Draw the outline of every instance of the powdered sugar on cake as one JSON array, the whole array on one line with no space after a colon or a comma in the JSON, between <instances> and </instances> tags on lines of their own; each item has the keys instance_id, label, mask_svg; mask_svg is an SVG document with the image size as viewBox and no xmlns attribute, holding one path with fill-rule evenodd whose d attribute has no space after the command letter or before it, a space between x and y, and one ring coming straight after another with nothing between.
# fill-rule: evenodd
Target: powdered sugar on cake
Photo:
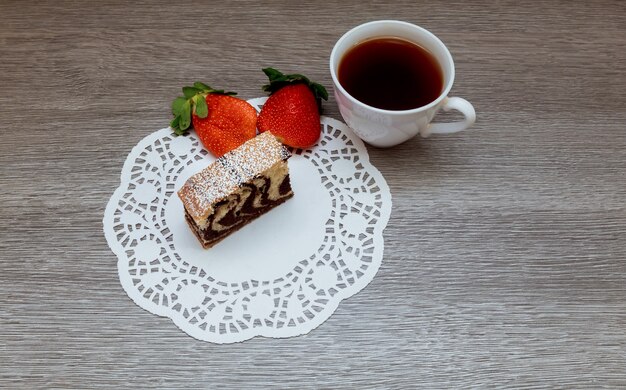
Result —
<instances>
[{"instance_id":1,"label":"powdered sugar on cake","mask_svg":"<svg viewBox=\"0 0 626 390\"><path fill-rule=\"evenodd\" d=\"M250 181L255 177L270 168L279 161L284 161L290 157L290 153L270 132L264 132L238 148L217 159L214 163L188 179L178 193L189 214L198 224L213 212L213 205L226 197L242 184Z\"/></svg>"}]
</instances>

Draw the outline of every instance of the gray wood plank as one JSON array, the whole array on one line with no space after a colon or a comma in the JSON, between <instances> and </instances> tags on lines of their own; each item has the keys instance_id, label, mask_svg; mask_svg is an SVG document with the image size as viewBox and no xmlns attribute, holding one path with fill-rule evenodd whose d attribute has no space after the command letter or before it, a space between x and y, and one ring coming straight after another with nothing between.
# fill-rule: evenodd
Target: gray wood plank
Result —
<instances>
[{"instance_id":1,"label":"gray wood plank","mask_svg":"<svg viewBox=\"0 0 626 390\"><path fill-rule=\"evenodd\" d=\"M465 388L469 387L566 388L626 387L626 79L626 3L618 1L387 2L373 5L350 1L300 4L280 1L202 4L158 2L22 2L6 0L0 3L0 189L0 388ZM372 284L345 302L327 322L306 336L279 340L258 338L236 345L216 345L193 340L170 323L133 305L118 283L115 257L103 238L101 220L107 200L117 185L125 156L143 136L168 124L168 105L183 84L199 79L237 91L244 98L262 96L263 66L302 72L330 87L327 59L333 44L346 30L364 21L390 18L406 20L430 29L450 47L458 71L453 93L474 103L479 119L472 131L452 136L413 140L389 150L370 148L370 158L388 180L394 199L383 264ZM325 114L340 119L332 97Z\"/></svg>"}]
</instances>

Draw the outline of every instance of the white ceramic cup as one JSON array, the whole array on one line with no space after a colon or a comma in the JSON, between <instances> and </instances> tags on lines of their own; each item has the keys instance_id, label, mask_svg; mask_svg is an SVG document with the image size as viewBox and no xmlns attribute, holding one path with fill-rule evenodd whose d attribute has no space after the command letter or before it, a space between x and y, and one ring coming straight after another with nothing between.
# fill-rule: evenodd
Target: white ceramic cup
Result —
<instances>
[{"instance_id":1,"label":"white ceramic cup","mask_svg":"<svg viewBox=\"0 0 626 390\"><path fill-rule=\"evenodd\" d=\"M404 142L418 134L426 137L432 134L446 134L458 132L469 128L475 121L476 117L474 108L467 100L457 97L447 97L453 84L455 75L454 62L448 49L435 35L422 28L407 22L392 20L381 20L366 23L358 26L345 33L336 43L330 55L330 70L334 86L334 93L342 117L361 139L376 147L390 147ZM443 71L444 87L438 98L427 105L409 110L388 110L376 108L363 103L351 96L340 84L337 75L340 62L347 51L363 41L379 37L396 37L415 43L429 51L436 59ZM455 109L465 116L462 121L449 123L430 123L441 108L445 111Z\"/></svg>"}]
</instances>

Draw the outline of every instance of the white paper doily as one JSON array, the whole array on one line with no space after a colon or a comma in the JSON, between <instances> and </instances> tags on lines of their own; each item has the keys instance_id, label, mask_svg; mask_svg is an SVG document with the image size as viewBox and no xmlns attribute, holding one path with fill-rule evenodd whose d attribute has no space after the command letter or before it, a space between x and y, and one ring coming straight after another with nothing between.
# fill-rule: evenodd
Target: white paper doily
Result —
<instances>
[{"instance_id":1,"label":"white paper doily","mask_svg":"<svg viewBox=\"0 0 626 390\"><path fill-rule=\"evenodd\" d=\"M117 256L120 281L127 294L136 304L152 313L171 318L180 329L197 339L218 343L240 342L256 336L280 338L306 334L329 318L342 300L360 291L373 279L381 263L383 252L383 231L388 221L391 208L391 193L381 173L370 163L365 145L346 125L331 118L322 117L322 135L317 145L308 150L295 150L289 164L294 197L246 226L209 250L204 250L185 222L182 204L176 193L186 179L208 165L215 159L204 150L194 133L176 138L168 127L144 137L130 152L122 169L120 185L109 200L103 219L104 232L109 246ZM266 97L248 101L259 110Z\"/></svg>"}]
</instances>

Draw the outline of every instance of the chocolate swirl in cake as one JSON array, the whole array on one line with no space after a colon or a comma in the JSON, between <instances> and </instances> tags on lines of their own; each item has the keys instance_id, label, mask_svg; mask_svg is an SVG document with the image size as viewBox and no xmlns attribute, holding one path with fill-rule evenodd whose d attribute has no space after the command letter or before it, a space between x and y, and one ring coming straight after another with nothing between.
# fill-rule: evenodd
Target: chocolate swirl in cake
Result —
<instances>
[{"instance_id":1,"label":"chocolate swirl in cake","mask_svg":"<svg viewBox=\"0 0 626 390\"><path fill-rule=\"evenodd\" d=\"M271 134L266 132L258 136L220 158L204 170L190 178L178 192L185 208L185 216L188 223L204 247L208 248L247 223L293 196L290 183L287 161L291 153Z\"/></svg>"}]
</instances>

